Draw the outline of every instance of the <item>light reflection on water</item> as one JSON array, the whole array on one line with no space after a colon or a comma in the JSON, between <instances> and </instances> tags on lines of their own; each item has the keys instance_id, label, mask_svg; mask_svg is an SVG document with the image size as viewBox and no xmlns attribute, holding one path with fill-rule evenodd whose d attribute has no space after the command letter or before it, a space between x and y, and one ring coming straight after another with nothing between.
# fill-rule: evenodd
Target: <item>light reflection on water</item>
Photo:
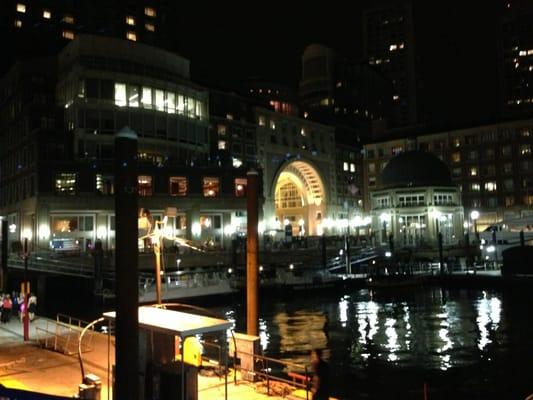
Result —
<instances>
[{"instance_id":1,"label":"light reflection on water","mask_svg":"<svg viewBox=\"0 0 533 400\"><path fill-rule=\"evenodd\" d=\"M261 345L266 354L295 362L308 363L310 350L314 348L327 349L326 356L346 360L354 368L363 368L371 361L390 363L396 365L446 370L455 366L471 364L477 359L476 353L485 349L499 333L502 322L502 302L499 294L478 291L473 297L464 291L455 291L451 297L442 289L425 289L418 294L413 293L397 298L380 297L381 293L372 293L364 289L348 295L301 299L300 303L280 301L261 306L260 333ZM240 305L226 310L226 318L236 322L237 329L244 325L244 307Z\"/></svg>"}]
</instances>

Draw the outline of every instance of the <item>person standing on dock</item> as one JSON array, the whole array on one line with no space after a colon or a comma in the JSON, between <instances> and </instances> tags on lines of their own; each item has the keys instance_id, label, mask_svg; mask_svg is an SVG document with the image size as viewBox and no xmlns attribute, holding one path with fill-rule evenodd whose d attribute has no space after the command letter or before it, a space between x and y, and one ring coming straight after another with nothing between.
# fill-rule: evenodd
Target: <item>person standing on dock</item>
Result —
<instances>
[{"instance_id":1,"label":"person standing on dock","mask_svg":"<svg viewBox=\"0 0 533 400\"><path fill-rule=\"evenodd\" d=\"M313 394L313 400L328 400L330 392L329 383L329 366L327 362L322 359L322 349L315 349L311 351L311 363L313 372L312 385L311 390Z\"/></svg>"},{"instance_id":2,"label":"person standing on dock","mask_svg":"<svg viewBox=\"0 0 533 400\"><path fill-rule=\"evenodd\" d=\"M35 317L36 310L37 304L37 299L36 297L32 292L28 300L28 312L30 321L33 321Z\"/></svg>"}]
</instances>

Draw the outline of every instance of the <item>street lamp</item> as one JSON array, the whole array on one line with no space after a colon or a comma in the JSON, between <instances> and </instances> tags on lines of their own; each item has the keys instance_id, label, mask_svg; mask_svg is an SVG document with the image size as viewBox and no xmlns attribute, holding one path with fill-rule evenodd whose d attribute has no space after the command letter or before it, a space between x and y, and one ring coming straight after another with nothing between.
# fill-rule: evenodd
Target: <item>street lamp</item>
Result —
<instances>
[{"instance_id":1,"label":"street lamp","mask_svg":"<svg viewBox=\"0 0 533 400\"><path fill-rule=\"evenodd\" d=\"M470 212L470 217L473 222L474 228L474 232L477 240L479 241L479 236L477 228L477 219L478 219L480 215L479 211L475 210L474 210Z\"/></svg>"},{"instance_id":2,"label":"street lamp","mask_svg":"<svg viewBox=\"0 0 533 400\"><path fill-rule=\"evenodd\" d=\"M151 239L150 240L153 246L155 261L155 270L156 296L157 304L162 304L161 287L161 257L163 253L164 245L163 239L165 239L173 241L197 251L202 251L202 250L193 245L189 241L179 237L174 236L170 234L172 230L166 226L168 219L166 215L162 221L155 221L155 226L152 230L152 226L145 213L141 213L141 215L138 219L138 225L139 229L144 229L148 232L143 236L139 237L139 240ZM177 262L178 268L181 260L179 258Z\"/></svg>"},{"instance_id":3,"label":"street lamp","mask_svg":"<svg viewBox=\"0 0 533 400\"><path fill-rule=\"evenodd\" d=\"M382 213L379 218L382 223L383 227L382 242L386 242L387 240L387 224L391 217L391 215L387 213Z\"/></svg>"}]
</instances>

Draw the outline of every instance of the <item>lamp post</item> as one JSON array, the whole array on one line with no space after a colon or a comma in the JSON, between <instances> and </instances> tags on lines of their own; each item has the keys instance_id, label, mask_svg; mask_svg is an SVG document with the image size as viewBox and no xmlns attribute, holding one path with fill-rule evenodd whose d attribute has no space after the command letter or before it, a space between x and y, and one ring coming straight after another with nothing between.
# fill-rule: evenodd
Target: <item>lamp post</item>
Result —
<instances>
[{"instance_id":1,"label":"lamp post","mask_svg":"<svg viewBox=\"0 0 533 400\"><path fill-rule=\"evenodd\" d=\"M474 210L470 212L470 217L473 222L475 236L477 241L479 242L479 234L477 228L477 221L480 215L479 211L475 210Z\"/></svg>"},{"instance_id":2,"label":"lamp post","mask_svg":"<svg viewBox=\"0 0 533 400\"><path fill-rule=\"evenodd\" d=\"M29 248L28 242L29 238L27 235L24 239L23 259L24 261L24 281L23 285L24 301L23 327L24 342L29 340L29 321L28 302L30 293L28 280L27 275L28 268Z\"/></svg>"},{"instance_id":3,"label":"lamp post","mask_svg":"<svg viewBox=\"0 0 533 400\"><path fill-rule=\"evenodd\" d=\"M387 224L390 219L390 214L386 213L382 213L380 216L380 220L382 223L382 242L385 243L387 242Z\"/></svg>"}]
</instances>

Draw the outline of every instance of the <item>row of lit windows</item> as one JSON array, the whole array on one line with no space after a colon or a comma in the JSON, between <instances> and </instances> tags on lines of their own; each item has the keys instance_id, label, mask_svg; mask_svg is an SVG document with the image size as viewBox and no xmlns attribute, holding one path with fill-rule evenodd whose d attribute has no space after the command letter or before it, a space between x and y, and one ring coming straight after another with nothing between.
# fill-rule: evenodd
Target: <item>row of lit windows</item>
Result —
<instances>
[{"instance_id":1,"label":"row of lit windows","mask_svg":"<svg viewBox=\"0 0 533 400\"><path fill-rule=\"evenodd\" d=\"M258 115L258 125L264 127L265 127L267 121L265 116L260 115L259 117ZM276 130L277 126L275 120L270 120L269 123L269 128L272 130ZM305 127L300 127L300 131L299 132L301 136L307 136L307 131Z\"/></svg>"},{"instance_id":2,"label":"row of lit windows","mask_svg":"<svg viewBox=\"0 0 533 400\"><path fill-rule=\"evenodd\" d=\"M494 181L488 181L483 184L484 191L491 192L497 191L497 183ZM481 184L479 183L471 183L470 186L470 190L473 191L480 191L481 189Z\"/></svg>"},{"instance_id":3,"label":"row of lit windows","mask_svg":"<svg viewBox=\"0 0 533 400\"><path fill-rule=\"evenodd\" d=\"M349 171L353 173L356 172L356 168L354 163L343 162L343 171Z\"/></svg>"},{"instance_id":4,"label":"row of lit windows","mask_svg":"<svg viewBox=\"0 0 533 400\"><path fill-rule=\"evenodd\" d=\"M130 31L126 32L126 39L130 40L131 41L137 41L137 33L133 31ZM145 29L150 32L154 32L155 30L155 25L151 23L145 23Z\"/></svg>"},{"instance_id":5,"label":"row of lit windows","mask_svg":"<svg viewBox=\"0 0 533 400\"><path fill-rule=\"evenodd\" d=\"M145 15L149 17L156 17L158 12L152 7L145 7L144 10ZM27 12L26 3L16 3L16 11L23 14ZM52 15L50 9L43 9L43 18L50 19ZM135 21L133 17L130 16L126 17L126 22L130 25L135 25ZM69 22L64 21L68 23L73 23L73 18L70 16Z\"/></svg>"},{"instance_id":6,"label":"row of lit windows","mask_svg":"<svg viewBox=\"0 0 533 400\"><path fill-rule=\"evenodd\" d=\"M508 100L507 103L509 105L513 105L528 104L533 103L533 98L527 98L525 99L518 99ZM533 71L533 66L531 70Z\"/></svg>"},{"instance_id":7,"label":"row of lit windows","mask_svg":"<svg viewBox=\"0 0 533 400\"><path fill-rule=\"evenodd\" d=\"M204 110L205 106L203 102L192 97L189 97L182 94L149 87L122 83L114 83L114 101L117 106L122 107L129 107L136 108L141 107L147 109L153 109L173 114L187 115L188 117L201 119L205 114Z\"/></svg>"},{"instance_id":8,"label":"row of lit windows","mask_svg":"<svg viewBox=\"0 0 533 400\"><path fill-rule=\"evenodd\" d=\"M519 146L519 154L523 156L527 156L532 154L532 149L530 144L523 144ZM508 157L512 155L512 148L509 144L505 146L501 147L501 156ZM468 160L477 160L479 155L479 150L470 150L466 155ZM455 152L451 154L451 158L452 162L456 163L461 162L461 152ZM489 149L486 151L490 151L487 158L493 158L494 151L493 149Z\"/></svg>"},{"instance_id":9,"label":"row of lit windows","mask_svg":"<svg viewBox=\"0 0 533 400\"><path fill-rule=\"evenodd\" d=\"M23 3L17 3L16 6L16 10L18 13L25 14L27 10L26 5ZM67 14L63 16L62 22L69 24L73 24L74 22L74 18L71 14ZM42 17L45 19L51 19L52 17L52 13L50 9L43 9L42 13Z\"/></svg>"},{"instance_id":10,"label":"row of lit windows","mask_svg":"<svg viewBox=\"0 0 533 400\"><path fill-rule=\"evenodd\" d=\"M72 195L76 194L77 173L56 173L55 188L57 194ZM183 197L188 195L189 187L187 177L179 176L174 176L169 178L169 194L172 196L178 196ZM218 177L202 177L202 192L204 197L219 197L221 188L220 181ZM96 191L105 195L110 195L114 194L114 179L112 175L96 174ZM153 177L149 175L140 175L138 178L138 192L140 196L153 196ZM246 194L247 178L234 178L234 196L243 198Z\"/></svg>"},{"instance_id":11,"label":"row of lit windows","mask_svg":"<svg viewBox=\"0 0 533 400\"><path fill-rule=\"evenodd\" d=\"M397 44L390 44L389 49L390 52L400 50L404 48L404 44L405 43L401 42Z\"/></svg>"}]
</instances>

